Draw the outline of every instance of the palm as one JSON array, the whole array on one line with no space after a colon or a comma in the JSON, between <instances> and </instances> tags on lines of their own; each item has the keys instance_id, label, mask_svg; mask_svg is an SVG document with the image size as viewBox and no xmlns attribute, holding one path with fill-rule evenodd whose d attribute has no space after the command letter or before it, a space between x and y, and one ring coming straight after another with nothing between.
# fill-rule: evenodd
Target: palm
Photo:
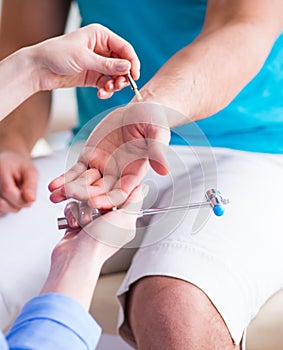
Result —
<instances>
[{"instance_id":1,"label":"palm","mask_svg":"<svg viewBox=\"0 0 283 350\"><path fill-rule=\"evenodd\" d=\"M139 103L118 109L110 114L97 126L88 139L76 165L65 174L65 183L63 189L62 178L56 179L51 188L56 187L60 189L53 192L51 199L56 202L71 197L80 200L89 200L92 206L100 208L108 208L122 204L126 199L131 191L140 183L150 166L161 175L167 174L166 158L165 154L170 135L162 110L155 105Z\"/></svg>"}]
</instances>

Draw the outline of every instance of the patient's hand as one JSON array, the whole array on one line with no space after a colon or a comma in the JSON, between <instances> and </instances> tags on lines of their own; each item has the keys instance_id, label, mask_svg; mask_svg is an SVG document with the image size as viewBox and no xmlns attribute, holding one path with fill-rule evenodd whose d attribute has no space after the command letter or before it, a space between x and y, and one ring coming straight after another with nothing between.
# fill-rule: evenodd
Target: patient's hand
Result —
<instances>
[{"instance_id":1,"label":"patient's hand","mask_svg":"<svg viewBox=\"0 0 283 350\"><path fill-rule=\"evenodd\" d=\"M52 193L50 198L54 203L70 198L86 201L95 208L110 208L121 205L136 186L140 183L150 166L160 175L164 175L168 173L166 155L170 137L167 119L167 112L162 105L150 103L134 103L118 109L108 115L94 130L88 139L77 163L68 171L50 183L49 188Z\"/></svg>"},{"instance_id":2,"label":"patient's hand","mask_svg":"<svg viewBox=\"0 0 283 350\"><path fill-rule=\"evenodd\" d=\"M31 160L19 153L6 151L8 152L0 152L0 216L12 212L17 212L21 209L30 206L35 201L38 181L38 174L37 170L31 161Z\"/></svg>"}]
</instances>

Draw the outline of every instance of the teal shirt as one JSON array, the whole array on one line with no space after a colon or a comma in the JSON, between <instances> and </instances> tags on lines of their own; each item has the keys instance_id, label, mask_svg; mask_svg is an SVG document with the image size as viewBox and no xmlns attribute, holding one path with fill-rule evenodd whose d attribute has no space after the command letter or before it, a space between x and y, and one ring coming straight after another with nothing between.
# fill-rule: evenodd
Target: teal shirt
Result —
<instances>
[{"instance_id":1,"label":"teal shirt","mask_svg":"<svg viewBox=\"0 0 283 350\"><path fill-rule=\"evenodd\" d=\"M225 147L249 151L273 153L283 153L283 33L275 43L272 50L263 67L257 75L224 110L204 120L179 127L172 131L171 144L209 145L216 147ZM82 18L82 26L92 23L101 23L129 41L134 47L141 61L141 77L137 83L139 87L143 86L168 59L176 52L193 41L200 32L204 21L207 2L206 0L144 0L140 1L134 0L77 0ZM79 119L79 124L75 131L76 132L90 120L89 128L78 134L78 138L86 138L88 133L106 113L98 114L112 108L126 104L132 99L133 93L129 87L117 93L108 100L98 100L97 95L97 90L92 88L77 88Z\"/></svg>"}]
</instances>

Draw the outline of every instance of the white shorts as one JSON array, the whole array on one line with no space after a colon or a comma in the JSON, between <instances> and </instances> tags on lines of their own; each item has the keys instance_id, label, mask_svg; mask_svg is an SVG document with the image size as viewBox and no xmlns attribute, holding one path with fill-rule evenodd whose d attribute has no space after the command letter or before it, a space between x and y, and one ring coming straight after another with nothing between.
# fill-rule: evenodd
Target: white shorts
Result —
<instances>
[{"instance_id":1,"label":"white shorts","mask_svg":"<svg viewBox=\"0 0 283 350\"><path fill-rule=\"evenodd\" d=\"M153 187L147 199L155 206L163 206L202 201L206 189L217 188L230 199L230 204L226 206L225 214L221 217L217 217L207 208L156 216L139 223L143 237L141 246L134 257L125 279L118 292L120 304L124 309L126 293L134 282L145 276L161 275L174 277L194 284L206 293L223 318L235 343L239 344L246 328L266 300L283 286L283 260L282 256L283 236L282 227L283 197L283 155L258 154L227 149L191 148L183 146L173 146L169 155L171 170L170 176L164 177L152 173L144 180ZM128 323L124 316L126 313L120 312L120 335L135 348L135 341Z\"/></svg>"}]
</instances>

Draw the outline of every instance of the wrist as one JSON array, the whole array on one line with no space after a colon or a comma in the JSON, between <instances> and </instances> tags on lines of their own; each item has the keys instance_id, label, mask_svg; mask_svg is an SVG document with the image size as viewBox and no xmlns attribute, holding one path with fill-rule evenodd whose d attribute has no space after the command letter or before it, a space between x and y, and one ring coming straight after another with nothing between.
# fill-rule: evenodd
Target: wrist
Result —
<instances>
[{"instance_id":1,"label":"wrist","mask_svg":"<svg viewBox=\"0 0 283 350\"><path fill-rule=\"evenodd\" d=\"M17 51L11 55L12 59L15 59L15 63L16 67L19 67L19 72L16 68L17 77L18 77L15 81L21 88L23 92L24 98L23 100L31 96L38 91L38 86L39 80L37 71L38 71L37 67L35 63L34 54L34 50L33 46L27 47L21 49Z\"/></svg>"},{"instance_id":2,"label":"wrist","mask_svg":"<svg viewBox=\"0 0 283 350\"><path fill-rule=\"evenodd\" d=\"M98 241L81 231L76 237L66 237L56 246L52 253L50 271L47 279L42 289L40 294L54 292L68 296L78 301L87 309L89 308L93 292L103 264L109 256L107 253L108 247L98 242Z\"/></svg>"},{"instance_id":3,"label":"wrist","mask_svg":"<svg viewBox=\"0 0 283 350\"><path fill-rule=\"evenodd\" d=\"M12 54L2 61L0 63L1 84L0 89L0 100L5 102L5 104L1 105L0 116L0 121L29 97L35 93L36 89L36 69L33 63L31 48L23 48Z\"/></svg>"},{"instance_id":4,"label":"wrist","mask_svg":"<svg viewBox=\"0 0 283 350\"><path fill-rule=\"evenodd\" d=\"M184 124L188 123L192 121L184 111L184 109L180 101L169 94L168 95L168 91L170 91L169 87L155 87L149 81L140 91L142 98L142 103L147 103L148 105L153 104L159 105L161 108L161 113L166 119L166 125L171 129ZM131 102L135 103L139 103L135 97Z\"/></svg>"}]
</instances>

